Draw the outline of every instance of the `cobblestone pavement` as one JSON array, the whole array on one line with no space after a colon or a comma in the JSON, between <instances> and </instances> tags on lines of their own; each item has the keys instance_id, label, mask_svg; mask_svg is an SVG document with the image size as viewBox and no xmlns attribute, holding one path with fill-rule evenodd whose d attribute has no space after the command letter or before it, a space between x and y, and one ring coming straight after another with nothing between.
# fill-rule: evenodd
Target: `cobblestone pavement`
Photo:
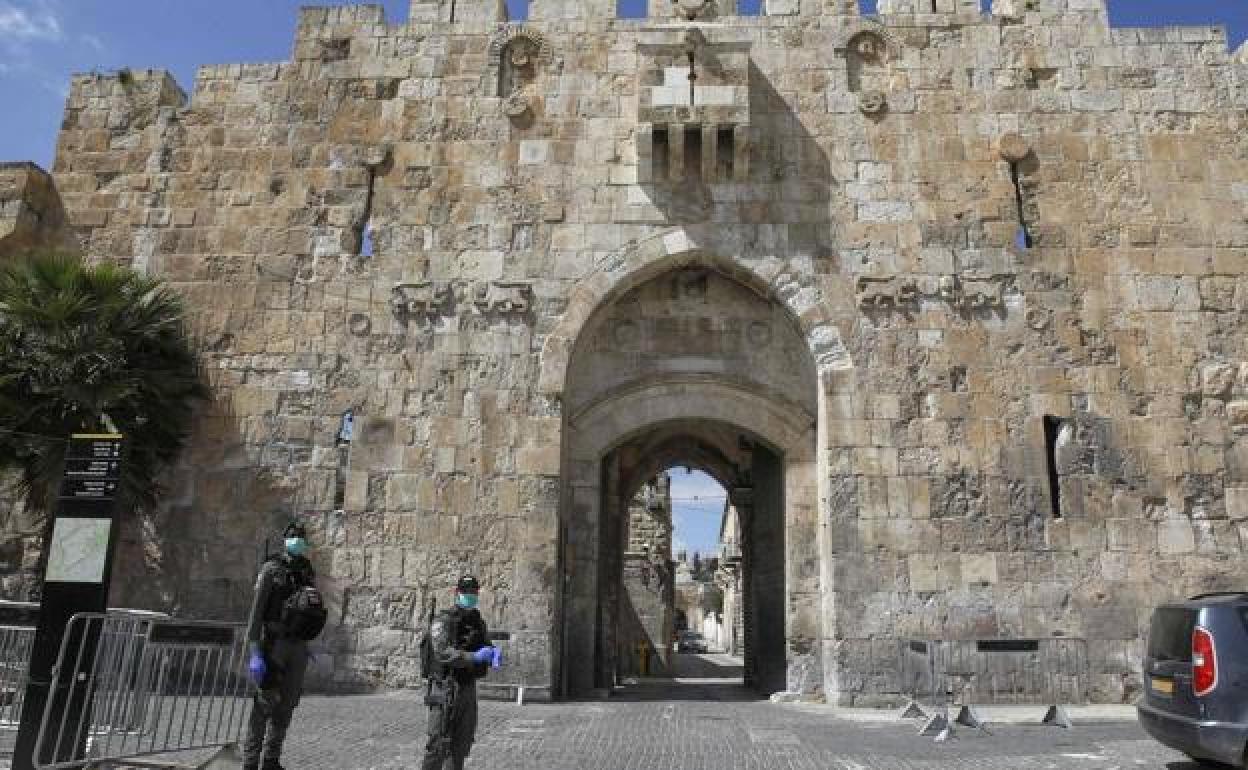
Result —
<instances>
[{"instance_id":1,"label":"cobblestone pavement","mask_svg":"<svg viewBox=\"0 0 1248 770\"><path fill-rule=\"evenodd\" d=\"M719 667L721 656L688 656L680 679L634 685L606 701L524 705L484 701L478 741L467 767L479 770L535 769L674 770L830 770L1068 770L1134 768L1153 770L1198 770L1196 765L1154 743L1132 722L1081 724L1072 730L1023 726L990 726L991 734L961 729L955 740L941 745L917 736L911 723L860 723L838 720L824 711L759 701L738 685L706 674L736 673ZM297 715L284 764L292 770L383 770L417 768L423 747L424 710L416 693L375 696L307 697Z\"/></svg>"}]
</instances>

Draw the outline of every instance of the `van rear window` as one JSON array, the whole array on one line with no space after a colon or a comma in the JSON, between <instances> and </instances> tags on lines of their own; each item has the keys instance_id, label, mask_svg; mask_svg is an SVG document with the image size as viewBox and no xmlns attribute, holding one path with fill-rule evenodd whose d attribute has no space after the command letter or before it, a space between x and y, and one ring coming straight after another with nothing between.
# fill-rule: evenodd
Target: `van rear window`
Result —
<instances>
[{"instance_id":1,"label":"van rear window","mask_svg":"<svg viewBox=\"0 0 1248 770\"><path fill-rule=\"evenodd\" d=\"M1153 613L1148 642L1148 656L1158 661L1168 661L1191 662L1191 636L1197 620L1197 611L1188 609L1174 608L1158 608Z\"/></svg>"}]
</instances>

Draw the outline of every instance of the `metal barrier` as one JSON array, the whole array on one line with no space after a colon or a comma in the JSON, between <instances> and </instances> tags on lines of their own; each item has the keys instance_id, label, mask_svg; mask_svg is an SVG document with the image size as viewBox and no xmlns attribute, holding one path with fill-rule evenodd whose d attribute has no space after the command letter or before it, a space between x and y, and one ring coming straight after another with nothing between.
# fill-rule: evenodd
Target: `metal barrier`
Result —
<instances>
[{"instance_id":1,"label":"metal barrier","mask_svg":"<svg viewBox=\"0 0 1248 770\"><path fill-rule=\"evenodd\" d=\"M491 643L499 647L503 655L503 663L499 670L490 672L489 676L479 681L478 687L485 690L503 689L514 693L516 703L522 705L528 691L537 690L549 692L549 684L544 681L544 668L541 664L548 657L549 637L545 632L529 631L491 632Z\"/></svg>"},{"instance_id":2,"label":"metal barrier","mask_svg":"<svg viewBox=\"0 0 1248 770\"><path fill-rule=\"evenodd\" d=\"M0 731L16 730L20 723L22 707L28 682L27 672L39 613L39 605L35 603L0 600ZM0 746L0 754L9 754L12 750L12 745Z\"/></svg>"},{"instance_id":3,"label":"metal barrier","mask_svg":"<svg viewBox=\"0 0 1248 770\"><path fill-rule=\"evenodd\" d=\"M1088 662L1086 640L1071 638L1023 640L906 640L900 643L898 658L901 693L910 699L902 717L928 719L919 733L943 740L951 734L954 723L975 728L984 726L976 707L994 705L1033 705L1046 707L1041 724L1071 727L1065 706L1087 703ZM957 714L951 722L949 716L950 707L957 707Z\"/></svg>"},{"instance_id":4,"label":"metal barrier","mask_svg":"<svg viewBox=\"0 0 1248 770\"><path fill-rule=\"evenodd\" d=\"M21 626L0 626L0 729L16 729L20 723L23 702L28 681L28 667L36 628Z\"/></svg>"},{"instance_id":5,"label":"metal barrier","mask_svg":"<svg viewBox=\"0 0 1248 770\"><path fill-rule=\"evenodd\" d=\"M236 746L248 715L250 686L243 672L246 649L245 628L240 624L170 621L132 614L81 614L73 616L62 640L48 701L41 722L33 760L38 770L59 770L166 753Z\"/></svg>"}]
</instances>

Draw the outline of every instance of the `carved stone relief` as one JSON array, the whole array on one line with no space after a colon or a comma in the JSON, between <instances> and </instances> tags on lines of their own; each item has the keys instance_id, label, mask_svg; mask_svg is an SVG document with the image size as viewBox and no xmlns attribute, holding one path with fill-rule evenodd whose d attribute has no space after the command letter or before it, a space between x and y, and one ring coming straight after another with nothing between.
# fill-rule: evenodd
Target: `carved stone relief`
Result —
<instances>
[{"instance_id":1,"label":"carved stone relief","mask_svg":"<svg viewBox=\"0 0 1248 770\"><path fill-rule=\"evenodd\" d=\"M490 76L497 82L497 95L503 99L502 108L505 115L514 121L521 121L535 111L537 99L536 85L541 69L549 63L551 56L549 45L539 32L523 27L508 26L500 30L491 42L489 50Z\"/></svg>"},{"instance_id":2,"label":"carved stone relief","mask_svg":"<svg viewBox=\"0 0 1248 770\"><path fill-rule=\"evenodd\" d=\"M420 282L396 285L392 291L391 305L396 315L405 318L439 315L449 303L451 298L449 283Z\"/></svg>"},{"instance_id":3,"label":"carved stone relief","mask_svg":"<svg viewBox=\"0 0 1248 770\"><path fill-rule=\"evenodd\" d=\"M883 277L861 276L857 283L858 304L863 310L878 311L902 310L916 305L925 298L947 303L953 310L962 312L999 311L1004 310L1004 296L1008 276L946 276L897 276Z\"/></svg>"},{"instance_id":4,"label":"carved stone relief","mask_svg":"<svg viewBox=\"0 0 1248 770\"><path fill-rule=\"evenodd\" d=\"M530 306L532 290L528 283L492 282L478 285L473 289L473 306L478 314L496 313L504 315L521 314L527 312Z\"/></svg>"},{"instance_id":5,"label":"carved stone relief","mask_svg":"<svg viewBox=\"0 0 1248 770\"><path fill-rule=\"evenodd\" d=\"M862 113L869 115L877 115L885 111L887 104L886 96L880 91L871 90L859 93L859 108Z\"/></svg>"},{"instance_id":6,"label":"carved stone relief","mask_svg":"<svg viewBox=\"0 0 1248 770\"><path fill-rule=\"evenodd\" d=\"M391 306L395 316L405 321L425 319L451 314L453 304L464 304L476 315L521 315L528 312L531 305L532 289L530 283L489 281L472 285L428 281L395 285L392 291Z\"/></svg>"}]
</instances>

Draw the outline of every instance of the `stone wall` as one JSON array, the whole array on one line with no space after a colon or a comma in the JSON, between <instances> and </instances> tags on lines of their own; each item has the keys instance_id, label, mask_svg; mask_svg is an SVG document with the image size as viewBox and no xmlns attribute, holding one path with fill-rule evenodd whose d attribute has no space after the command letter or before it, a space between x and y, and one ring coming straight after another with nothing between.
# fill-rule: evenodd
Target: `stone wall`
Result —
<instances>
[{"instance_id":1,"label":"stone wall","mask_svg":"<svg viewBox=\"0 0 1248 770\"><path fill-rule=\"evenodd\" d=\"M619 657L623 675L642 674L640 659L643 654L647 659L646 673L653 674L667 671L670 663L672 624L673 591L672 546L673 528L670 477L665 473L646 482L634 497L628 512L628 532L623 561L623 594Z\"/></svg>"},{"instance_id":2,"label":"stone wall","mask_svg":"<svg viewBox=\"0 0 1248 770\"><path fill-rule=\"evenodd\" d=\"M0 259L36 252L61 251L76 253L78 248L66 227L66 216L51 176L37 165L26 162L0 163Z\"/></svg>"},{"instance_id":3,"label":"stone wall","mask_svg":"<svg viewBox=\"0 0 1248 770\"><path fill-rule=\"evenodd\" d=\"M72 84L53 174L71 224L91 255L163 275L186 293L216 403L201 418L149 558L124 560L130 601L236 617L248 602L257 541L296 514L308 523L334 616L325 644L335 687L412 684L422 603L470 568L485 580L484 610L494 626L548 634L552 682L573 649L561 585L588 545L573 523L592 520L597 501L576 493L595 472L568 454L567 367L593 313L664 271L691 265L712 270L772 303L797 328L818 383L812 464L784 471L819 494L786 499L789 664L819 662L823 691L843 704L895 698L897 638L1087 637L1096 699L1125 702L1135 691L1140 638L1153 603L1197 590L1242 586L1248 500L1248 351L1243 340L1248 246L1248 67L1232 60L1222 29L1112 30L1095 0L999 2L983 16L969 2L893 3L872 20L841 0L771 0L764 17L732 17L726 6L706 21L611 19L608 5L533 0L530 23L497 25L497 2L419 2L406 22L389 23L378 6L302 10L290 62L201 68L189 101L163 72L78 76ZM688 376L665 370L619 387L663 386L671 399L717 382L707 412L765 435L785 389L750 386L751 400L731 400L723 349L709 344L683 356ZM622 437L659 417L644 402L609 425ZM336 443L340 415L352 408L359 424L346 460Z\"/></svg>"}]
</instances>

